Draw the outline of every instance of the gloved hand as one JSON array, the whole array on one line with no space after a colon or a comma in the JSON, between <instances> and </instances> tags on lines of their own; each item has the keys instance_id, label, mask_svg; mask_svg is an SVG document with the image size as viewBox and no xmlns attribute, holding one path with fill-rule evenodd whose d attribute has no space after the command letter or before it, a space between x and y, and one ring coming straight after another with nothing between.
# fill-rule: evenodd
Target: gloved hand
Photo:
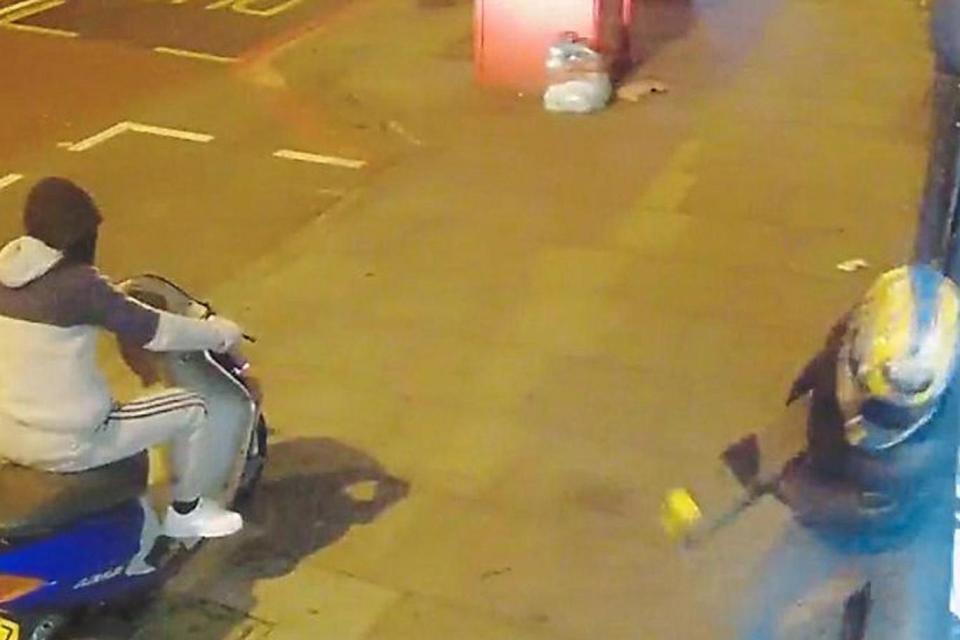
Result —
<instances>
[{"instance_id":1,"label":"gloved hand","mask_svg":"<svg viewBox=\"0 0 960 640\"><path fill-rule=\"evenodd\" d=\"M240 344L243 338L243 332L239 325L228 319L217 316L211 316L205 321L210 323L220 336L222 342L213 348L213 350L220 353L225 353Z\"/></svg>"},{"instance_id":2,"label":"gloved hand","mask_svg":"<svg viewBox=\"0 0 960 640\"><path fill-rule=\"evenodd\" d=\"M812 470L808 461L798 457L785 468L776 489L776 496L791 509L796 520L805 526L820 527L862 527L880 524L891 519L899 510L901 505L894 496L864 488L849 479L829 480L821 478Z\"/></svg>"}]
</instances>

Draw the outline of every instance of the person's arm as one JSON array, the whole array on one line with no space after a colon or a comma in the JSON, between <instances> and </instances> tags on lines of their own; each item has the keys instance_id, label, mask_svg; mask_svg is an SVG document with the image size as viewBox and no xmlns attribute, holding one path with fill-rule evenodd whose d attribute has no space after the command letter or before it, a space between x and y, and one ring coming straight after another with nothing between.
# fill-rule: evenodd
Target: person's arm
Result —
<instances>
[{"instance_id":1,"label":"person's arm","mask_svg":"<svg viewBox=\"0 0 960 640\"><path fill-rule=\"evenodd\" d=\"M190 318L163 311L157 311L159 318L154 336L142 346L149 351L191 351L208 349L219 352L227 352L242 340L242 332L238 326L231 321L215 316L202 320Z\"/></svg>"},{"instance_id":2,"label":"person's arm","mask_svg":"<svg viewBox=\"0 0 960 640\"><path fill-rule=\"evenodd\" d=\"M227 351L242 339L242 333L237 325L229 320L213 317L206 320L193 319L152 308L126 295L115 287L95 269L85 269L77 277L78 281L67 301L72 308L74 324L88 324L100 327L114 333L123 342L152 351L188 351L209 349L220 352Z\"/></svg>"},{"instance_id":3,"label":"person's arm","mask_svg":"<svg viewBox=\"0 0 960 640\"><path fill-rule=\"evenodd\" d=\"M786 402L788 405L804 395L812 391L823 378L825 368L835 367L837 357L841 347L843 339L848 329L852 311L843 315L832 327L823 347L804 367L795 379L790 388Z\"/></svg>"},{"instance_id":4,"label":"person's arm","mask_svg":"<svg viewBox=\"0 0 960 640\"><path fill-rule=\"evenodd\" d=\"M792 384L787 397L786 404L791 404L799 398L810 392L815 388L817 380L821 374L824 367L829 366L835 361L835 354L830 353L827 349L822 349L806 364Z\"/></svg>"}]
</instances>

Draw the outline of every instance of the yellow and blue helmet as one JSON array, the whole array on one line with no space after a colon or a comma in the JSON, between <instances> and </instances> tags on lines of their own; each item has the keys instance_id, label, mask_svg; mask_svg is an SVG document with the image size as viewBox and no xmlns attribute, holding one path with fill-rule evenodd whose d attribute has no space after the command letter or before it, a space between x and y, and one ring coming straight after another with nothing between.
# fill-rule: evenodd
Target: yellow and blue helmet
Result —
<instances>
[{"instance_id":1,"label":"yellow and blue helmet","mask_svg":"<svg viewBox=\"0 0 960 640\"><path fill-rule=\"evenodd\" d=\"M960 313L960 291L949 278L927 265L910 265L891 270L879 277L853 312L838 363L838 392L842 395L854 395L860 398L860 409L847 425L847 437L851 444L872 450L882 450L902 442L924 423L934 410L954 371L958 345L958 317Z\"/></svg>"}]
</instances>

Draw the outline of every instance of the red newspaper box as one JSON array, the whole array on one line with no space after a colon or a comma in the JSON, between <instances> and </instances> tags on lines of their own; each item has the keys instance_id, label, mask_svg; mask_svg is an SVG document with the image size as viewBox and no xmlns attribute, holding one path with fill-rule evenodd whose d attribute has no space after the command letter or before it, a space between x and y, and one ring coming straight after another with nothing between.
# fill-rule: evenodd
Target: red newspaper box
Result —
<instances>
[{"instance_id":1,"label":"red newspaper box","mask_svg":"<svg viewBox=\"0 0 960 640\"><path fill-rule=\"evenodd\" d=\"M474 47L475 72L478 82L483 85L530 90L543 89L545 82L544 63L549 46L565 32L575 32L590 42L591 46L605 55L613 65L625 54L627 46L626 36L633 12L632 0L475 0Z\"/></svg>"}]
</instances>

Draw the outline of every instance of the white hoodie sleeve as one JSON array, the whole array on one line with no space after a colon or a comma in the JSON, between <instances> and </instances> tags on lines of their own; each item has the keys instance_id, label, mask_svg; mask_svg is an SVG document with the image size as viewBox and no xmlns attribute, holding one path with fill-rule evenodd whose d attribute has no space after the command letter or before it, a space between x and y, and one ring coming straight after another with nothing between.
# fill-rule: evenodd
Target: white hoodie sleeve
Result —
<instances>
[{"instance_id":1,"label":"white hoodie sleeve","mask_svg":"<svg viewBox=\"0 0 960 640\"><path fill-rule=\"evenodd\" d=\"M152 339L143 345L145 349L153 351L193 351L210 349L219 352L225 352L237 344L242 337L240 329L231 321L215 317L204 320L194 319L158 310L159 319L156 331Z\"/></svg>"}]
</instances>

